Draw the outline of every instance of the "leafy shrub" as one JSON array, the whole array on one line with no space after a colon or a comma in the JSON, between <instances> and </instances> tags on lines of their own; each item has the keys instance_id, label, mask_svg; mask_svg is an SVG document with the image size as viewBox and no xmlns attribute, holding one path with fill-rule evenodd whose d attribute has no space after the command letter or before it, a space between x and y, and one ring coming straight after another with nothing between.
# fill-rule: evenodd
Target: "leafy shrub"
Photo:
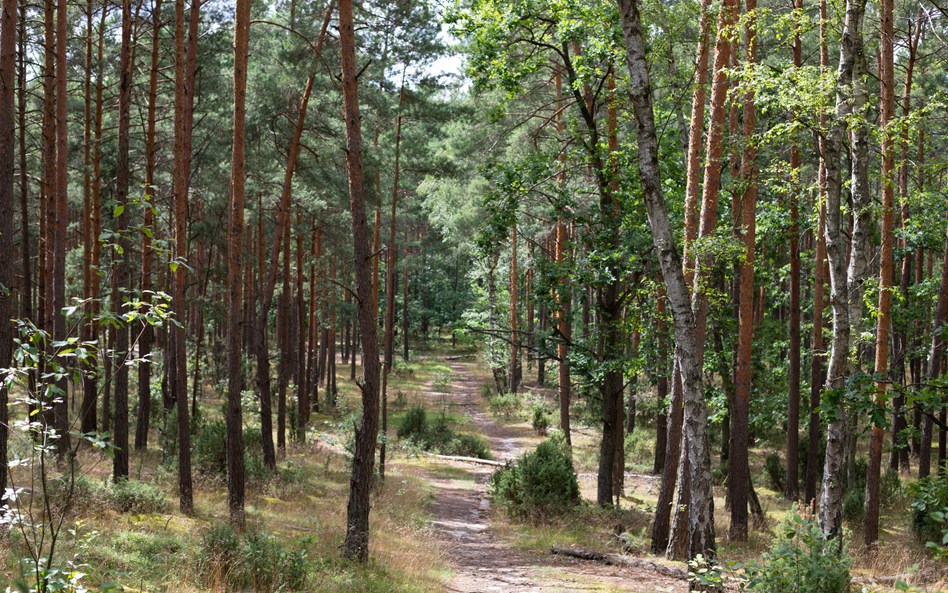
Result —
<instances>
[{"instance_id":1,"label":"leafy shrub","mask_svg":"<svg viewBox=\"0 0 948 593\"><path fill-rule=\"evenodd\" d=\"M123 513L136 513L140 514L151 513L160 513L167 509L168 503L163 492L157 485L146 482L123 480L113 484L108 490L108 496L111 507Z\"/></svg>"},{"instance_id":2,"label":"leafy shrub","mask_svg":"<svg viewBox=\"0 0 948 593\"><path fill-rule=\"evenodd\" d=\"M549 413L545 406L534 406L532 414L532 422L531 420L532 427L537 434L541 436L545 436L550 424L548 414Z\"/></svg>"},{"instance_id":3,"label":"leafy shrub","mask_svg":"<svg viewBox=\"0 0 948 593\"><path fill-rule=\"evenodd\" d=\"M785 467L782 462L779 453L772 452L766 456L764 467L766 480L768 488L781 494L784 490L784 481L786 473Z\"/></svg>"},{"instance_id":4,"label":"leafy shrub","mask_svg":"<svg viewBox=\"0 0 948 593\"><path fill-rule=\"evenodd\" d=\"M712 469L711 476L712 484L720 486L725 484L728 474L728 462L726 461Z\"/></svg>"},{"instance_id":5,"label":"leafy shrub","mask_svg":"<svg viewBox=\"0 0 948 593\"><path fill-rule=\"evenodd\" d=\"M800 437L799 444L799 456L798 460L799 468L799 475L805 477L807 473L809 443L808 436L805 435ZM817 460L825 460L826 439L824 438L818 440L818 453ZM818 484L822 481L823 465L820 461L817 464L817 478L816 483Z\"/></svg>"},{"instance_id":6,"label":"leafy shrub","mask_svg":"<svg viewBox=\"0 0 948 593\"><path fill-rule=\"evenodd\" d=\"M216 523L210 526L201 533L199 548L199 563L202 574L209 585L217 585L230 582L237 579L238 568L241 562L240 539L236 533L228 524Z\"/></svg>"},{"instance_id":7,"label":"leafy shrub","mask_svg":"<svg viewBox=\"0 0 948 593\"><path fill-rule=\"evenodd\" d=\"M202 429L193 440L193 458L195 466L202 471L209 474L226 475L226 426L223 421L215 420L206 423ZM274 475L265 466L262 459L258 453L262 447L262 435L259 427L249 426L243 428L243 435L245 476L250 479L266 480Z\"/></svg>"},{"instance_id":8,"label":"leafy shrub","mask_svg":"<svg viewBox=\"0 0 948 593\"><path fill-rule=\"evenodd\" d=\"M827 545L835 552L837 542L827 542L820 530L817 519L804 507L797 506L788 513L777 527L777 535L769 551L763 555L759 563L750 563L745 570L749 579L745 589L765 593L843 593L848 589L850 580L849 569L852 561L844 555L840 558L830 551L823 552Z\"/></svg>"},{"instance_id":9,"label":"leafy shrub","mask_svg":"<svg viewBox=\"0 0 948 593\"><path fill-rule=\"evenodd\" d=\"M509 463L503 468L498 469L490 478L489 485L492 496L509 513L515 515L535 515L570 508L579 502L579 489L570 454L553 442L548 440L540 444L534 452L524 454L513 464Z\"/></svg>"},{"instance_id":10,"label":"leafy shrub","mask_svg":"<svg viewBox=\"0 0 948 593\"><path fill-rule=\"evenodd\" d=\"M880 484L880 503L884 506L891 506L900 502L906 497L906 489L901 482L898 472L890 468L882 476Z\"/></svg>"},{"instance_id":11,"label":"leafy shrub","mask_svg":"<svg viewBox=\"0 0 948 593\"><path fill-rule=\"evenodd\" d=\"M932 513L941 512L948 504L948 477L941 473L937 473L918 480L909 486L909 491L913 498L911 505L911 519L912 529L922 542L941 541L943 523Z\"/></svg>"}]
</instances>

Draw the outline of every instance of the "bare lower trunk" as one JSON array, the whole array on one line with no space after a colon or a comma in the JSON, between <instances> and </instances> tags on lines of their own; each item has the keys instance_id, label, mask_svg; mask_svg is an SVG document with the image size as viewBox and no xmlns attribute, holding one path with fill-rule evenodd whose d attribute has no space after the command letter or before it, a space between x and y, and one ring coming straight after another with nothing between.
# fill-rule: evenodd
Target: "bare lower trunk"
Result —
<instances>
[{"instance_id":1,"label":"bare lower trunk","mask_svg":"<svg viewBox=\"0 0 948 593\"><path fill-rule=\"evenodd\" d=\"M361 131L355 57L355 38L351 0L339 0L339 37L340 41L347 144L346 150L354 249L355 292L358 302L357 309L362 340L363 381L360 386L362 393L362 418L356 433L355 451L352 466L343 557L360 562L368 561L369 529L369 497L378 429L379 386L380 370L372 295L370 239L366 214L362 165Z\"/></svg>"},{"instance_id":2,"label":"bare lower trunk","mask_svg":"<svg viewBox=\"0 0 948 593\"><path fill-rule=\"evenodd\" d=\"M635 113L638 149L638 170L655 247L664 277L675 324L676 359L680 361L684 410L683 423L684 445L689 450L691 503L689 507L689 557L701 554L706 558L715 557L713 502L710 475L710 449L707 438L707 415L695 335L695 321L691 306L689 290L684 278L681 259L676 248L664 200L659 166L658 149L645 48L645 42L637 3L633 0L618 0L626 48L626 58L630 72L630 93Z\"/></svg>"},{"instance_id":3,"label":"bare lower trunk","mask_svg":"<svg viewBox=\"0 0 948 593\"><path fill-rule=\"evenodd\" d=\"M862 34L865 0L848 0L841 46L837 85L836 113L826 138L827 210L826 240L832 290L833 316L833 344L827 372L826 389L841 393L854 370L849 360L854 336L858 334L862 308L862 283L867 272L868 238L871 205L868 184L868 137L865 123L852 124L851 139L853 153L851 179L854 219L848 266L841 217L841 177L840 162L843 152L844 123L852 113L862 116L866 101L864 82L866 71ZM840 536L842 527L842 469L844 452L848 435L847 416L840 403L834 419L827 426L827 444L819 514L821 530L833 538Z\"/></svg>"}]
</instances>

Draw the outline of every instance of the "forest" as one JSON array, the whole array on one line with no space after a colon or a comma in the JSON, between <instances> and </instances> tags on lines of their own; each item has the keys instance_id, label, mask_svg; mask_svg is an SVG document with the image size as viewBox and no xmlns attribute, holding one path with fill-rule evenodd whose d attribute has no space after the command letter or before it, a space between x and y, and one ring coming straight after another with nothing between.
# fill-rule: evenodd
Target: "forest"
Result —
<instances>
[{"instance_id":1,"label":"forest","mask_svg":"<svg viewBox=\"0 0 948 593\"><path fill-rule=\"evenodd\" d=\"M948 590L948 229L948 8L936 1L720 0L353 0L203 2L199 0L0 0L0 442L0 580L11 591L760 591L764 593Z\"/></svg>"}]
</instances>

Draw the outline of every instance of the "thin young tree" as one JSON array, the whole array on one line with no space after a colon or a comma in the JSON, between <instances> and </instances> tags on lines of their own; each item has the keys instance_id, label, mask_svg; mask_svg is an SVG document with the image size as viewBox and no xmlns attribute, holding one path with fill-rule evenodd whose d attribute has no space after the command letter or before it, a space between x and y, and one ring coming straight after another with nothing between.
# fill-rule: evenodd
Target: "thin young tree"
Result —
<instances>
[{"instance_id":1,"label":"thin young tree","mask_svg":"<svg viewBox=\"0 0 948 593\"><path fill-rule=\"evenodd\" d=\"M146 134L145 193L151 197L157 195L155 183L157 92L160 60L161 0L156 0L152 12L152 47L148 96ZM151 394L151 363L146 363L139 366L139 412L136 426L135 449L147 449ZM151 303L152 273L154 254L152 240L154 233L154 214L152 208L145 206L144 213L144 226L142 234L142 261L141 282L142 302ZM139 343L140 357L148 359L154 342L154 328L149 324L144 327Z\"/></svg>"}]
</instances>

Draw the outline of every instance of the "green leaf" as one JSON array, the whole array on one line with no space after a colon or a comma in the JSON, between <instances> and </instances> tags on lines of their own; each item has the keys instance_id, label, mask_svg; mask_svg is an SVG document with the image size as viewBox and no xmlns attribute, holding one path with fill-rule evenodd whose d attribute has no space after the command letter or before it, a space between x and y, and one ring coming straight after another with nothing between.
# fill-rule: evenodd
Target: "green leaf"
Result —
<instances>
[{"instance_id":1,"label":"green leaf","mask_svg":"<svg viewBox=\"0 0 948 593\"><path fill-rule=\"evenodd\" d=\"M114 209L113 213L113 217L116 218L120 216L124 211L124 205L120 204Z\"/></svg>"}]
</instances>

